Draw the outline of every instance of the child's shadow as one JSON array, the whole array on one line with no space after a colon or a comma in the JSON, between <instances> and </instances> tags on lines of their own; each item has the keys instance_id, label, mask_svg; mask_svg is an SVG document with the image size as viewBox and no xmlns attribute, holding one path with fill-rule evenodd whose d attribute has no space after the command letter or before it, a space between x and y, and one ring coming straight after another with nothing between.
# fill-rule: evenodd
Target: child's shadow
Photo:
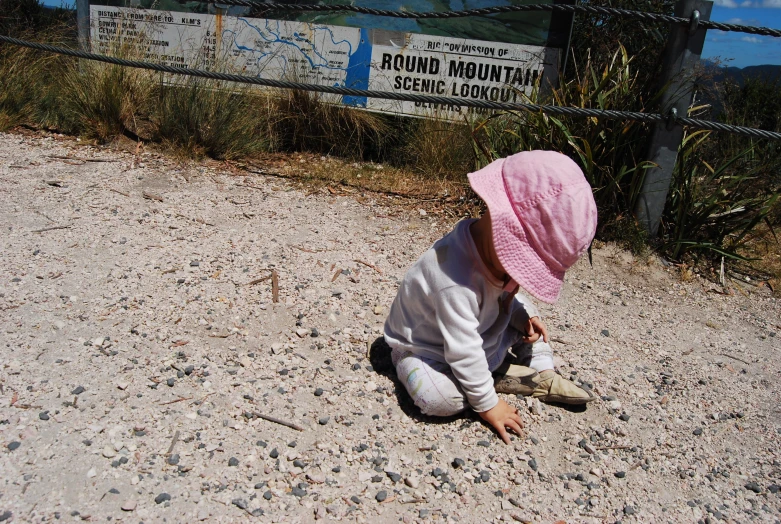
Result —
<instances>
[{"instance_id":1,"label":"child's shadow","mask_svg":"<svg viewBox=\"0 0 781 524\"><path fill-rule=\"evenodd\" d=\"M399 380L397 376L396 371L391 359L391 349L385 341L383 337L378 337L371 345L369 352L369 360L375 372L392 380L394 385L394 391L401 409L406 415L415 420L421 422L439 424L445 424L463 418L477 418L471 410L449 417L435 417L422 414L420 410L414 403L403 385Z\"/></svg>"}]
</instances>

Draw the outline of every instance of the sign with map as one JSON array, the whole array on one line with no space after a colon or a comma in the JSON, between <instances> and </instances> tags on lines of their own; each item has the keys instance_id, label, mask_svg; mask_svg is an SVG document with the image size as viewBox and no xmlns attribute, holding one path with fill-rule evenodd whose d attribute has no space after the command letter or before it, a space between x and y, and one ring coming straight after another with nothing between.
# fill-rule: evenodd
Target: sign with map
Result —
<instances>
[{"instance_id":1,"label":"sign with map","mask_svg":"<svg viewBox=\"0 0 781 524\"><path fill-rule=\"evenodd\" d=\"M411 20L337 14L298 13L294 19L273 19L253 17L250 9L232 7L204 12L167 0L156 9L145 8L140 4L130 7L94 4L90 6L91 43L93 51L112 55L123 45L132 47L135 57L172 66L206 69L312 84L503 102L517 101L537 87L556 82L560 51L553 43L562 38L552 31L551 13L533 13L539 20L522 24L522 31L511 31L513 25L499 17L486 17L464 24L471 19ZM466 108L396 101L374 98L322 95L328 101L371 110L405 115L461 118ZM484 6L486 0L476 5L458 4L459 9ZM484 38L493 33L494 41ZM432 10L426 4L420 10ZM384 5L379 8L402 8Z\"/></svg>"}]
</instances>

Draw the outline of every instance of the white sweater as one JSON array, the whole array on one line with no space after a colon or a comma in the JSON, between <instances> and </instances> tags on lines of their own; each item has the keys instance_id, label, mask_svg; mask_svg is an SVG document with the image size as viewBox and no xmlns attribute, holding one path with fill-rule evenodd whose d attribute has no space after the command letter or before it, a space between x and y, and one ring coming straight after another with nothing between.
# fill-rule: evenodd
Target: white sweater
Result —
<instances>
[{"instance_id":1,"label":"white sweater","mask_svg":"<svg viewBox=\"0 0 781 524\"><path fill-rule=\"evenodd\" d=\"M508 328L511 317L515 326L523 325L524 320L539 315L528 299L519 295L512 301L509 314L501 310L501 301L504 296L503 283L492 275L480 257L469 229L474 220L465 220L458 223L453 230L433 245L407 272L401 284L384 327L385 340L392 347L448 364L474 410L480 412L493 408L499 401L493 387L492 371L500 365L510 344L517 340L517 331Z\"/></svg>"}]
</instances>

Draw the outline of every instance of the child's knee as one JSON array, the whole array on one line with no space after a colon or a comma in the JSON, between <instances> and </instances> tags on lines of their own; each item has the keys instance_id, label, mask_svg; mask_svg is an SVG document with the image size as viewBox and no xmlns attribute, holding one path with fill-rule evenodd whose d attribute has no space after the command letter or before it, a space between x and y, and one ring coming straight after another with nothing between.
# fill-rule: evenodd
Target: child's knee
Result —
<instances>
[{"instance_id":1,"label":"child's knee","mask_svg":"<svg viewBox=\"0 0 781 524\"><path fill-rule=\"evenodd\" d=\"M444 417L456 415L464 411L468 406L464 398L459 396L448 399L441 398L439 399L428 399L421 397L413 398L414 403L421 411L424 415L440 417Z\"/></svg>"}]
</instances>

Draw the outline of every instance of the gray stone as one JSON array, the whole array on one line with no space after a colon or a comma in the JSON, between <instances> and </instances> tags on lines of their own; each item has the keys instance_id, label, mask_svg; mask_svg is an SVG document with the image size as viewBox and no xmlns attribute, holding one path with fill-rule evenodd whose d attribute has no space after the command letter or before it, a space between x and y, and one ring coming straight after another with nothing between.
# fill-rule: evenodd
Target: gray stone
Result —
<instances>
[{"instance_id":1,"label":"gray stone","mask_svg":"<svg viewBox=\"0 0 781 524\"><path fill-rule=\"evenodd\" d=\"M48 421L50 418L48 414L50 412L46 411L44 411L39 413L39 419L44 421Z\"/></svg>"},{"instance_id":2,"label":"gray stone","mask_svg":"<svg viewBox=\"0 0 781 524\"><path fill-rule=\"evenodd\" d=\"M237 507L245 511L248 507L248 503L245 499L239 498L237 498L232 500L232 504Z\"/></svg>"},{"instance_id":3,"label":"gray stone","mask_svg":"<svg viewBox=\"0 0 781 524\"><path fill-rule=\"evenodd\" d=\"M17 449L21 446L21 443L17 441L12 441L7 445L7 449L10 451L14 451Z\"/></svg>"},{"instance_id":4,"label":"gray stone","mask_svg":"<svg viewBox=\"0 0 781 524\"><path fill-rule=\"evenodd\" d=\"M386 490L381 490L376 494L375 498L378 502L382 502L386 500L388 495Z\"/></svg>"},{"instance_id":5,"label":"gray stone","mask_svg":"<svg viewBox=\"0 0 781 524\"><path fill-rule=\"evenodd\" d=\"M71 393L75 395L79 395L85 391L85 388L82 386L79 386L74 389Z\"/></svg>"},{"instance_id":6,"label":"gray stone","mask_svg":"<svg viewBox=\"0 0 781 524\"><path fill-rule=\"evenodd\" d=\"M326 416L319 418L318 423L321 425L327 425L330 419L330 417Z\"/></svg>"},{"instance_id":7,"label":"gray stone","mask_svg":"<svg viewBox=\"0 0 781 524\"><path fill-rule=\"evenodd\" d=\"M229 460L228 465L231 467L235 467L239 465L239 460L235 457L231 457Z\"/></svg>"},{"instance_id":8,"label":"gray stone","mask_svg":"<svg viewBox=\"0 0 781 524\"><path fill-rule=\"evenodd\" d=\"M634 515L635 514L635 510L633 506L629 505L625 505L624 509L623 510L624 514L628 516L630 515Z\"/></svg>"},{"instance_id":9,"label":"gray stone","mask_svg":"<svg viewBox=\"0 0 781 524\"><path fill-rule=\"evenodd\" d=\"M178 454L174 454L169 457L167 461L169 465L176 465L179 463L180 457Z\"/></svg>"},{"instance_id":10,"label":"gray stone","mask_svg":"<svg viewBox=\"0 0 781 524\"><path fill-rule=\"evenodd\" d=\"M171 496L167 493L163 492L158 495L154 499L156 504L160 504L166 501L167 501L171 500Z\"/></svg>"}]
</instances>

